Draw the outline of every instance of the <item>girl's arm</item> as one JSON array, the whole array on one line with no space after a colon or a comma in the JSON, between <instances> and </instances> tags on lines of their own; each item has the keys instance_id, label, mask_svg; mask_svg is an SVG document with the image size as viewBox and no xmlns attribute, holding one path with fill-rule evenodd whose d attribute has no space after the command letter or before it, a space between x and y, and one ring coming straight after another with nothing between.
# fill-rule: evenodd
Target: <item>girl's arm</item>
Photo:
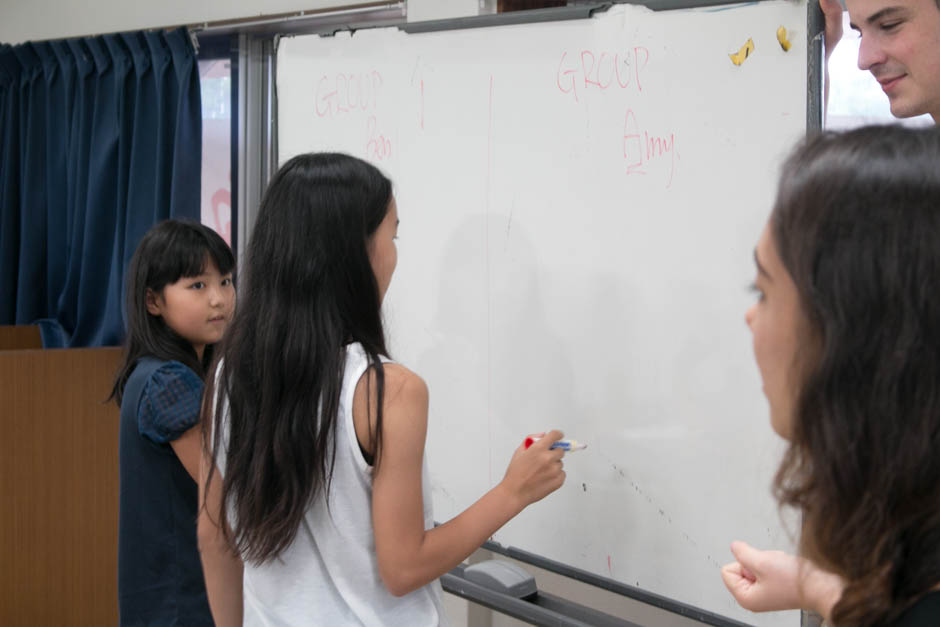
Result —
<instances>
[{"instance_id":1,"label":"girl's arm","mask_svg":"<svg viewBox=\"0 0 940 627\"><path fill-rule=\"evenodd\" d=\"M428 391L423 380L400 365L388 363L385 367L385 386L382 441L373 482L373 522L379 571L385 585L394 595L403 595L436 579L462 562L497 530L527 506L559 488L565 479L561 461L564 452L548 448L563 434L553 430L527 450L521 445L515 452L503 480L456 518L436 528L425 530L422 491L422 468L427 425ZM364 380L373 377L368 389L375 391L374 372L360 379L356 400L365 401Z\"/></svg>"},{"instance_id":2,"label":"girl's arm","mask_svg":"<svg viewBox=\"0 0 940 627\"><path fill-rule=\"evenodd\" d=\"M199 466L199 500L200 506L197 525L198 543L211 613L217 627L241 627L243 611L242 588L243 565L226 540L219 525L221 509L221 477L217 469L213 470L211 480L207 482L210 468L213 468L213 461L209 454L202 454Z\"/></svg>"},{"instance_id":3,"label":"girl's arm","mask_svg":"<svg viewBox=\"0 0 940 627\"><path fill-rule=\"evenodd\" d=\"M199 416L204 386L202 379L186 366L176 361L171 361L163 364L153 372L146 384L138 409L138 430L144 437L158 444L169 443L177 458L195 483L198 479L201 450L201 437L199 423Z\"/></svg>"}]
</instances>

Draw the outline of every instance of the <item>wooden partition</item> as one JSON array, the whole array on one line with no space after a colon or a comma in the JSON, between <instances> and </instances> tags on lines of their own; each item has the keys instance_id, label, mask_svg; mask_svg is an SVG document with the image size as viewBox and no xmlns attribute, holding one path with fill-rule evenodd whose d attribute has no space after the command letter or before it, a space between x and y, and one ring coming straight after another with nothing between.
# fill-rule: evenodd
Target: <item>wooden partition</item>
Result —
<instances>
[{"instance_id":1,"label":"wooden partition","mask_svg":"<svg viewBox=\"0 0 940 627\"><path fill-rule=\"evenodd\" d=\"M45 625L110 627L117 624L118 411L114 403L105 403L120 354L120 348L44 350L0 350L0 509L0 624L12 627Z\"/></svg>"},{"instance_id":2,"label":"wooden partition","mask_svg":"<svg viewBox=\"0 0 940 627\"><path fill-rule=\"evenodd\" d=\"M40 331L38 326L30 325L4 325L0 327L0 350L38 349L42 347Z\"/></svg>"}]
</instances>

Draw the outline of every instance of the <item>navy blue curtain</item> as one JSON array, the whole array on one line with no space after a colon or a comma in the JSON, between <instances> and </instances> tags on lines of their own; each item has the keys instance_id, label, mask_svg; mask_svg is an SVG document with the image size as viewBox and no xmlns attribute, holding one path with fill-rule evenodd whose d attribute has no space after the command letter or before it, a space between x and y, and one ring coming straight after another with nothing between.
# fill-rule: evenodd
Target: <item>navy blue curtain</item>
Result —
<instances>
[{"instance_id":1,"label":"navy blue curtain","mask_svg":"<svg viewBox=\"0 0 940 627\"><path fill-rule=\"evenodd\" d=\"M79 39L0 46L0 324L40 324L45 347L117 345L123 340L123 274L141 236L156 222L171 217L199 220L201 172L201 104L196 53L186 29L172 31L127 33Z\"/></svg>"}]
</instances>

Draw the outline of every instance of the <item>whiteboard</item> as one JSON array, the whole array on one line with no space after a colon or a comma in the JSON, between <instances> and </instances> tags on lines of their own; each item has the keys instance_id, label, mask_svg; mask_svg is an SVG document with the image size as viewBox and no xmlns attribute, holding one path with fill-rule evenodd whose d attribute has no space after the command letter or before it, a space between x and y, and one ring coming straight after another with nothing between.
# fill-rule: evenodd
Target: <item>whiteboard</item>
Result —
<instances>
[{"instance_id":1,"label":"whiteboard","mask_svg":"<svg viewBox=\"0 0 940 627\"><path fill-rule=\"evenodd\" d=\"M459 513L500 480L514 448L526 434L557 427L590 447L566 458L567 483L561 490L526 510L497 533L494 540L743 621L764 625L797 625L799 614L754 615L738 608L720 580L719 566L731 559L728 543L739 538L764 548L793 548L769 491L784 446L773 436L744 318L753 272L752 251L771 207L780 161L807 128L806 2L769 1L746 5L656 12L622 4L590 19L411 34L388 28L283 39L276 55L280 161L302 152L337 149L372 161L393 179L399 210L399 264L384 306L392 355L427 379L431 399L427 453L432 476L435 516L441 522ZM728 58L751 38L755 49L739 67ZM774 33L785 26L793 48L784 52Z\"/></svg>"}]
</instances>

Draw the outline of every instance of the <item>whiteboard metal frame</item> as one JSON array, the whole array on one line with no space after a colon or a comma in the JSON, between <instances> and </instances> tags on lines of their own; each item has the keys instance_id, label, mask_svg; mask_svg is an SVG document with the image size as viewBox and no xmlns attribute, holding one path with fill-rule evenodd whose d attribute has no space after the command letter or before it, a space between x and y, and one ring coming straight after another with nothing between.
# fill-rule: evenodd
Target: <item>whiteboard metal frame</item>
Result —
<instances>
[{"instance_id":1,"label":"whiteboard metal frame","mask_svg":"<svg viewBox=\"0 0 940 627\"><path fill-rule=\"evenodd\" d=\"M555 627L641 627L639 624L598 611L594 609L542 591L537 591L532 599L520 599L488 588L467 579L463 574L466 567L461 565L440 577L444 591L487 608L536 625L545 625Z\"/></svg>"},{"instance_id":2,"label":"whiteboard metal frame","mask_svg":"<svg viewBox=\"0 0 940 627\"><path fill-rule=\"evenodd\" d=\"M318 34L322 36L332 36L339 32L392 26L407 33L417 33L483 27L582 19L587 19L618 4L636 4L658 11L748 3L750 0L614 0L560 7L418 22L407 23L405 2L390 2L382 5L243 22L191 25L192 30L214 34L239 33L239 69L238 86L240 97L238 112L240 133L238 139L239 160L237 197L238 257L243 251L243 242L248 242L264 186L276 170L279 159L276 144L277 124L275 119L277 108L274 71L276 65L277 43L281 36ZM822 129L823 93L823 56L822 48L823 16L817 2L808 2L807 31L807 133ZM264 61L254 61L262 52L256 48L253 54L248 48L259 45L258 40L272 42ZM263 155L262 163L246 163L246 154Z\"/></svg>"},{"instance_id":3,"label":"whiteboard metal frame","mask_svg":"<svg viewBox=\"0 0 940 627\"><path fill-rule=\"evenodd\" d=\"M397 24L399 30L411 34L475 28L538 23L590 18L619 4L643 6L655 11L662 11L711 7L739 4L756 4L761 0L614 0L606 2L600 2L560 7L417 22ZM823 80L824 76L823 45L824 17L818 3L810 0L807 5L807 105L806 116L808 133L818 131L822 128L823 109Z\"/></svg>"},{"instance_id":4,"label":"whiteboard metal frame","mask_svg":"<svg viewBox=\"0 0 940 627\"><path fill-rule=\"evenodd\" d=\"M249 238L260 204L264 189L277 167L276 132L276 98L274 86L275 53L273 43L270 39L261 39L246 33L238 35L237 74L237 136L233 142L237 147L237 170L234 184L236 201L235 222L237 226L236 257L239 261L243 260Z\"/></svg>"},{"instance_id":5,"label":"whiteboard metal frame","mask_svg":"<svg viewBox=\"0 0 940 627\"><path fill-rule=\"evenodd\" d=\"M305 34L334 35L339 32L370 28L395 27L407 33L416 33L591 18L617 4L635 4L659 11L748 3L748 0L643 0L630 2L617 0L580 5L410 23L405 20L404 2L390 3L381 8L364 11L338 11L333 14L314 15L233 25L208 26L198 30L240 33L239 89L246 94L239 108L239 125L248 137L239 137L239 253L249 238L263 188L277 167L277 108L274 73L278 37ZM659 595L609 579L515 548L487 542L482 548L556 573L703 623L720 627L747 627L744 623ZM810 0L807 9L807 133L818 131L822 126L823 96L823 59L822 36L824 21L817 3ZM801 625L817 624L812 616L803 613ZM247 163L246 154L254 154L253 163ZM476 600L491 608L490 601Z\"/></svg>"},{"instance_id":6,"label":"whiteboard metal frame","mask_svg":"<svg viewBox=\"0 0 940 627\"><path fill-rule=\"evenodd\" d=\"M505 546L493 541L487 541L481 548L519 561L635 600L686 618L717 627L749 627L748 624L655 593L608 578L597 575L585 570L552 560L524 550L509 546Z\"/></svg>"},{"instance_id":7,"label":"whiteboard metal frame","mask_svg":"<svg viewBox=\"0 0 940 627\"><path fill-rule=\"evenodd\" d=\"M823 111L825 107L824 96L824 51L823 46L824 16L817 2L810 0L807 7L807 132L817 132L822 129Z\"/></svg>"}]
</instances>

